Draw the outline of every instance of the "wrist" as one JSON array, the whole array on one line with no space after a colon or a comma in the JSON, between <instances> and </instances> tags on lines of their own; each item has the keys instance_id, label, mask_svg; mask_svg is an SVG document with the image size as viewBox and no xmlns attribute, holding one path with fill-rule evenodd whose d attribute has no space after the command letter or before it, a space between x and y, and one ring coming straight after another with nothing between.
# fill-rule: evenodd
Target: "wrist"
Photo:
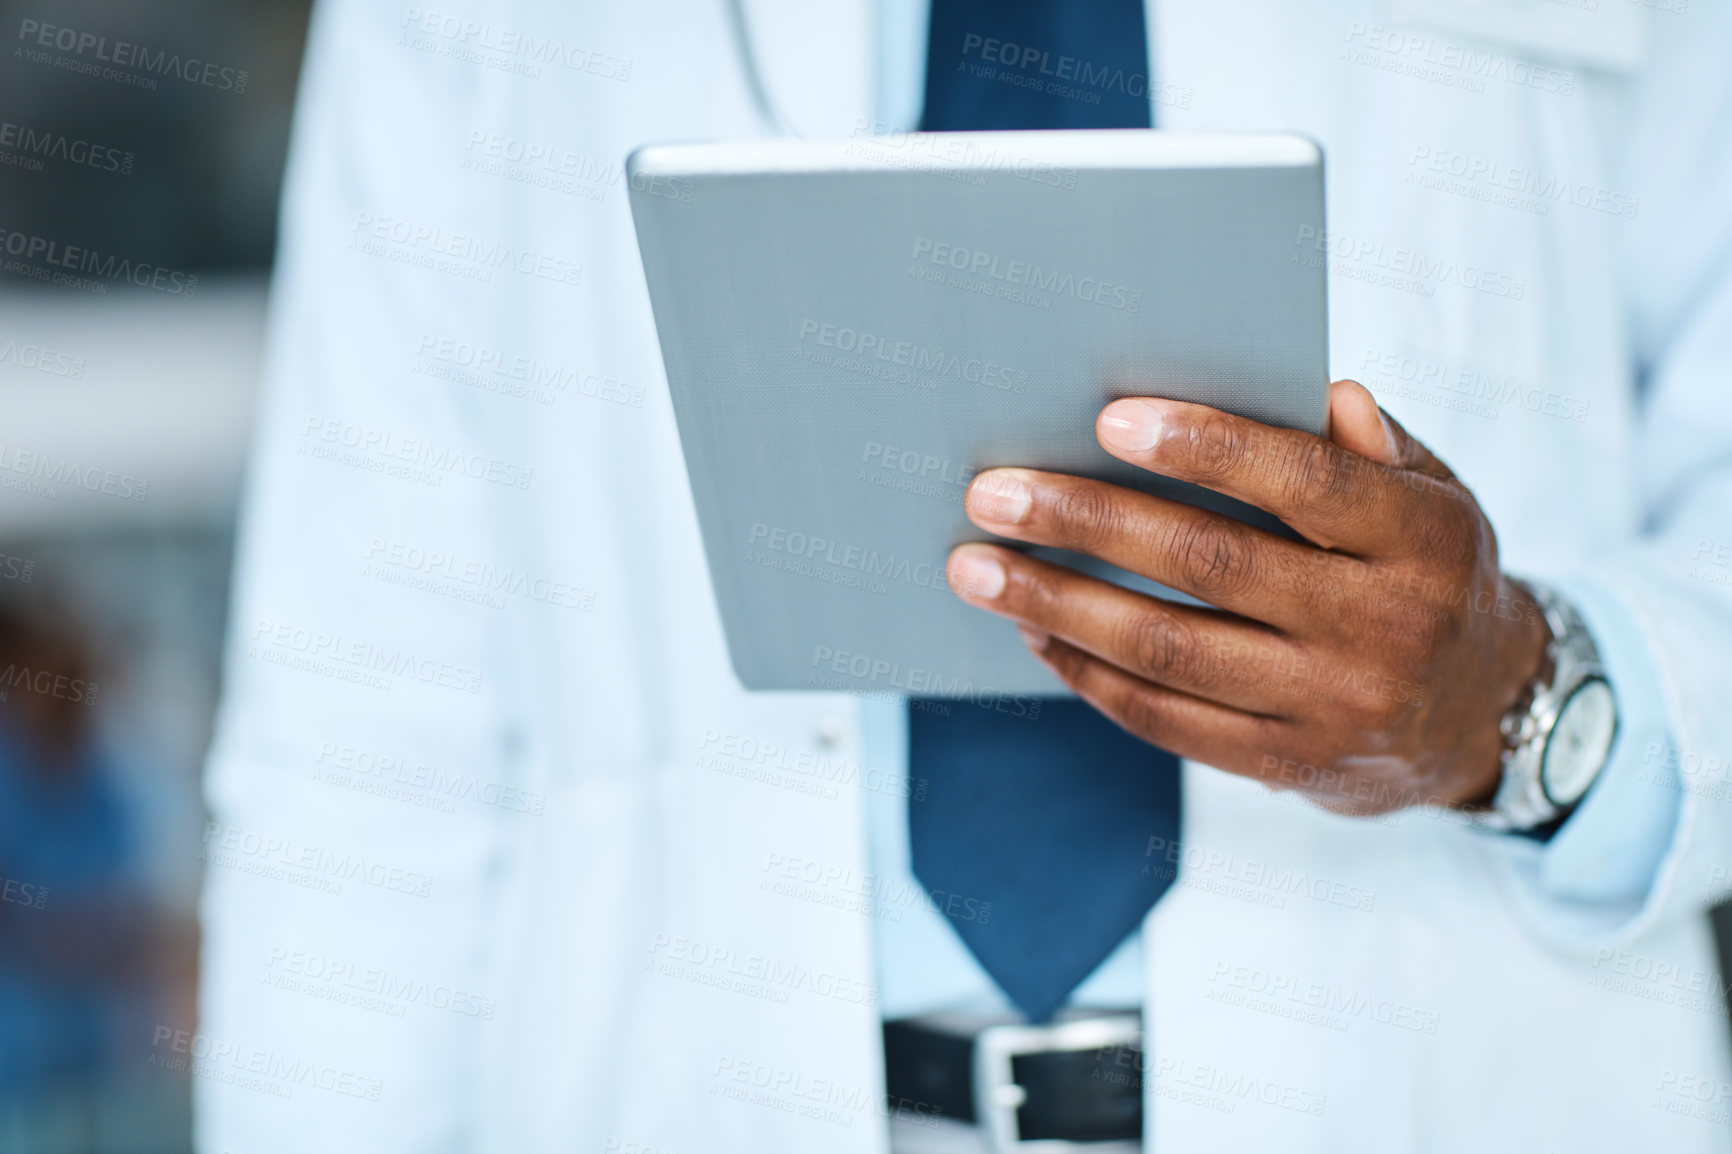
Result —
<instances>
[{"instance_id":1,"label":"wrist","mask_svg":"<svg viewBox=\"0 0 1732 1154\"><path fill-rule=\"evenodd\" d=\"M1509 735L1505 730L1505 719L1530 706L1539 688L1553 676L1552 631L1541 606L1522 583L1502 574L1498 604L1511 606L1508 616L1500 615L1501 635L1497 650L1488 713L1481 721L1481 741L1474 744L1476 749L1490 748L1491 754L1477 758L1462 804L1469 809L1488 809L1502 783L1505 755L1509 747Z\"/></svg>"}]
</instances>

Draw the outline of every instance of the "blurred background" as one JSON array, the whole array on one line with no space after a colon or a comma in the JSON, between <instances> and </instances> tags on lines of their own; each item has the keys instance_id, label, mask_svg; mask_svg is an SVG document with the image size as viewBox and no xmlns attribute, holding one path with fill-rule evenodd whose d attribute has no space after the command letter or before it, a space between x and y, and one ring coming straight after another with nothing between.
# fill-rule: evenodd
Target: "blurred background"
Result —
<instances>
[{"instance_id":1,"label":"blurred background","mask_svg":"<svg viewBox=\"0 0 1732 1154\"><path fill-rule=\"evenodd\" d=\"M190 1075L152 1060L162 1030L194 1030L202 812L197 783L216 699L235 515L251 422L279 189L308 10L308 0L0 0L7 49L0 61L0 1152L190 1151Z\"/></svg>"},{"instance_id":2,"label":"blurred background","mask_svg":"<svg viewBox=\"0 0 1732 1154\"><path fill-rule=\"evenodd\" d=\"M202 811L197 782L217 696L235 517L250 431L278 196L310 0L0 0L7 51L0 58L0 1154L190 1151L190 1073L160 1063L163 1031L194 1031ZM1732 940L1732 916L1716 915L1723 951Z\"/></svg>"}]
</instances>

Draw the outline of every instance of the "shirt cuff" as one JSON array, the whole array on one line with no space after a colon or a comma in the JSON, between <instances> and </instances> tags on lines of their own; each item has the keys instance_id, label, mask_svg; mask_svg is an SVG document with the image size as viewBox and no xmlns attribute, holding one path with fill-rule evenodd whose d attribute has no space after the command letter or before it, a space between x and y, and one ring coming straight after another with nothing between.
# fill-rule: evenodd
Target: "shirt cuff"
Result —
<instances>
[{"instance_id":1,"label":"shirt cuff","mask_svg":"<svg viewBox=\"0 0 1732 1154\"><path fill-rule=\"evenodd\" d=\"M1593 638L1616 700L1619 721L1608 761L1583 801L1544 847L1529 847L1538 856L1523 871L1537 886L1541 898L1558 902L1639 909L1652 888L1659 864L1674 840L1680 808L1680 784L1674 767L1664 753L1671 745L1667 704L1655 659L1638 623L1616 597L1589 581L1559 582L1557 588L1578 610Z\"/></svg>"}]
</instances>

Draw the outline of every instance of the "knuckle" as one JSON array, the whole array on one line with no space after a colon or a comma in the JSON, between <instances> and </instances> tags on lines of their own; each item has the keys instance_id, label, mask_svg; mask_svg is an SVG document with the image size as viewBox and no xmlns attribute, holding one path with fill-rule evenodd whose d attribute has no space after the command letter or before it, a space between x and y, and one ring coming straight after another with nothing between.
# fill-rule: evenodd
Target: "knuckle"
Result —
<instances>
[{"instance_id":1,"label":"knuckle","mask_svg":"<svg viewBox=\"0 0 1732 1154\"><path fill-rule=\"evenodd\" d=\"M1125 649L1133 661L1133 671L1143 677L1157 681L1190 680L1198 665L1191 629L1166 614L1140 614L1129 619L1126 626Z\"/></svg>"},{"instance_id":2,"label":"knuckle","mask_svg":"<svg viewBox=\"0 0 1732 1154\"><path fill-rule=\"evenodd\" d=\"M1388 733L1396 720L1388 702L1375 694L1362 691L1352 693L1352 698L1348 705L1347 714L1352 720L1353 728L1363 734L1379 735Z\"/></svg>"},{"instance_id":3,"label":"knuckle","mask_svg":"<svg viewBox=\"0 0 1732 1154\"><path fill-rule=\"evenodd\" d=\"M1200 481L1219 480L1232 474L1240 468L1248 455L1248 438L1240 422L1221 413L1212 413L1189 428L1188 443L1192 467Z\"/></svg>"},{"instance_id":4,"label":"knuckle","mask_svg":"<svg viewBox=\"0 0 1732 1154\"><path fill-rule=\"evenodd\" d=\"M1112 535L1116 522L1117 505L1104 487L1090 483L1066 484L1057 488L1049 506L1049 517L1056 536L1065 543L1087 548L1097 545Z\"/></svg>"},{"instance_id":5,"label":"knuckle","mask_svg":"<svg viewBox=\"0 0 1732 1154\"><path fill-rule=\"evenodd\" d=\"M1353 729L1365 734L1386 734L1394 730L1407 714L1411 698L1406 691L1413 686L1402 673L1348 663L1341 666L1333 676L1338 688L1333 698L1343 717Z\"/></svg>"},{"instance_id":6,"label":"knuckle","mask_svg":"<svg viewBox=\"0 0 1732 1154\"><path fill-rule=\"evenodd\" d=\"M1373 731L1382 734L1394 733L1411 724L1414 717L1414 708L1421 702L1420 683L1409 679L1411 675L1396 673L1380 677L1370 693L1365 695L1365 710Z\"/></svg>"},{"instance_id":7,"label":"knuckle","mask_svg":"<svg viewBox=\"0 0 1732 1154\"><path fill-rule=\"evenodd\" d=\"M1374 694L1370 698L1368 713L1376 731L1386 733L1396 728L1397 724L1404 718L1407 711L1405 706L1393 695Z\"/></svg>"},{"instance_id":8,"label":"knuckle","mask_svg":"<svg viewBox=\"0 0 1732 1154\"><path fill-rule=\"evenodd\" d=\"M1354 504L1355 494L1362 484L1366 471L1329 442L1313 437L1296 442L1283 463L1282 496L1289 506L1327 515L1341 514Z\"/></svg>"},{"instance_id":9,"label":"knuckle","mask_svg":"<svg viewBox=\"0 0 1732 1154\"><path fill-rule=\"evenodd\" d=\"M1172 551L1177 559L1180 577L1191 591L1204 598L1228 596L1243 589L1251 578L1251 551L1242 530L1231 523L1212 518L1197 518L1178 525Z\"/></svg>"}]
</instances>

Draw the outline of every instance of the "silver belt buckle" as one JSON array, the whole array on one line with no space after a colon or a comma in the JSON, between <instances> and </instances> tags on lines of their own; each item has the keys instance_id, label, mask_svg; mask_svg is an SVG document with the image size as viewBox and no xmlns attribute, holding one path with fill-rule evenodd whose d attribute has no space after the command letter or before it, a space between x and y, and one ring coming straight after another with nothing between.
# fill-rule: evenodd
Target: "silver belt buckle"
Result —
<instances>
[{"instance_id":1,"label":"silver belt buckle","mask_svg":"<svg viewBox=\"0 0 1732 1154\"><path fill-rule=\"evenodd\" d=\"M1142 1033L1139 1015L1120 1014L1073 1019L1048 1025L997 1025L983 1028L975 1039L973 1091L976 1115L995 1154L1136 1154L1142 1143L1104 1142L1078 1143L1060 1139L1024 1140L1020 1136L1017 1112L1026 1100L1026 1090L1014 1081L1012 1061L1015 1056L1057 1051L1087 1051L1113 1046L1140 1046Z\"/></svg>"}]
</instances>

